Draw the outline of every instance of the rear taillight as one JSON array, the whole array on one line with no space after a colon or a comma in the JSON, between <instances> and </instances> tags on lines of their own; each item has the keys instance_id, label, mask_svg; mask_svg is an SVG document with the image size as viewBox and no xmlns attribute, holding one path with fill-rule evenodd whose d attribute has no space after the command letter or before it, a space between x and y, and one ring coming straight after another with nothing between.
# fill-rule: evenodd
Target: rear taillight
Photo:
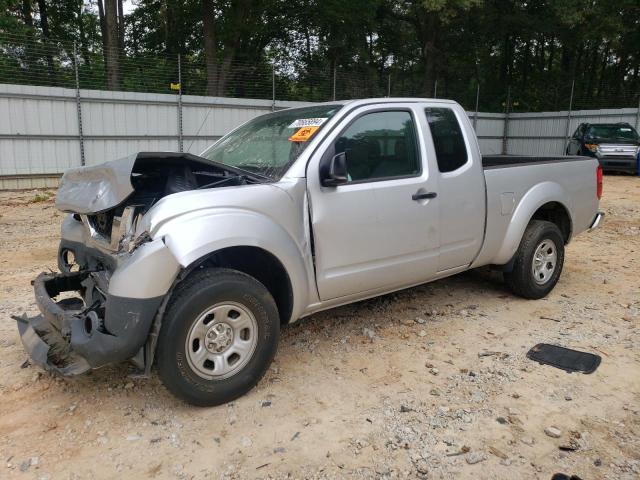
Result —
<instances>
[{"instance_id":1,"label":"rear taillight","mask_svg":"<svg viewBox=\"0 0 640 480\"><path fill-rule=\"evenodd\" d=\"M596 174L596 183L597 181L596 190L597 198L601 200L603 189L603 172L602 168L599 164L597 167Z\"/></svg>"}]
</instances>

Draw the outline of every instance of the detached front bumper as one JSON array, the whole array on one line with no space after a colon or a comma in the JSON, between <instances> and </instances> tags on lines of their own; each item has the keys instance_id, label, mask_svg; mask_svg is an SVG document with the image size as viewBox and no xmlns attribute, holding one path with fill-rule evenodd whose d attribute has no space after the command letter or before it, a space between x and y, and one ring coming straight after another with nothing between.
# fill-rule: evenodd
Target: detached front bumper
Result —
<instances>
[{"instance_id":1,"label":"detached front bumper","mask_svg":"<svg viewBox=\"0 0 640 480\"><path fill-rule=\"evenodd\" d=\"M121 297L104 293L109 280L104 272L81 271L70 273L41 273L33 282L36 303L41 314L34 317L15 317L23 345L34 363L47 370L68 376L81 374L91 369L132 359L145 343L154 317L163 297L142 299ZM75 292L82 297L54 299L64 292Z\"/></svg>"}]
</instances>

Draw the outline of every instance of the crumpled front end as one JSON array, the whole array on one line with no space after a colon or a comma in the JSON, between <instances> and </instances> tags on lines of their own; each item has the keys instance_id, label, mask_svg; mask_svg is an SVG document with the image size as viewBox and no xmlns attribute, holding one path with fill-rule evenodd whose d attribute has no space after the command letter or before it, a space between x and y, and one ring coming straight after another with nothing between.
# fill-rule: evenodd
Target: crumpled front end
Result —
<instances>
[{"instance_id":1,"label":"crumpled front end","mask_svg":"<svg viewBox=\"0 0 640 480\"><path fill-rule=\"evenodd\" d=\"M42 273L32 282L40 315L15 317L23 344L34 362L46 369L65 375L77 375L90 369L130 360L148 372L153 359L152 325L159 325L163 301L167 299L182 266L168 248L162 236L154 238L150 225L151 210L166 197L193 190L251 183L231 167L225 167L189 154L165 152L141 153L100 165L69 170L63 177L56 199L57 209L69 213L62 223L61 240L58 255L59 273Z\"/></svg>"},{"instance_id":2,"label":"crumpled front end","mask_svg":"<svg viewBox=\"0 0 640 480\"><path fill-rule=\"evenodd\" d=\"M146 341L154 317L163 297L145 299L120 297L106 293L108 280L106 271L92 272L86 270L72 273L41 273L33 282L36 303L41 313L34 317L16 317L22 342L32 361L45 369L67 376L81 374L90 369L131 359L139 352Z\"/></svg>"}]
</instances>

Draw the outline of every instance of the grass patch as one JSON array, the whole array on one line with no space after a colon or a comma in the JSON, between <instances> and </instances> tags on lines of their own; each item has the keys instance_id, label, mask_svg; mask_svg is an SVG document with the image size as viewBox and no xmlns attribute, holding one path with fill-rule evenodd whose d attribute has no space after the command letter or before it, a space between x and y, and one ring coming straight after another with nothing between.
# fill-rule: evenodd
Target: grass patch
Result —
<instances>
[{"instance_id":1,"label":"grass patch","mask_svg":"<svg viewBox=\"0 0 640 480\"><path fill-rule=\"evenodd\" d=\"M48 201L54 194L51 192L46 191L44 192L40 192L36 193L36 194L32 200L31 203L39 203Z\"/></svg>"}]
</instances>

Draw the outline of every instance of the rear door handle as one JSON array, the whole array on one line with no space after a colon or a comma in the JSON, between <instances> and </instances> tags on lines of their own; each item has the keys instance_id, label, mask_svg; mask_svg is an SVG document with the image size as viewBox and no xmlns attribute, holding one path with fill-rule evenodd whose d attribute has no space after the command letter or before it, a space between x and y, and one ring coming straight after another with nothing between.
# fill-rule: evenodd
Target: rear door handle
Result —
<instances>
[{"instance_id":1,"label":"rear door handle","mask_svg":"<svg viewBox=\"0 0 640 480\"><path fill-rule=\"evenodd\" d=\"M416 193L412 195L412 200L416 201L426 199L430 199L438 197L436 192L423 192L425 193L420 192L416 192Z\"/></svg>"}]
</instances>

